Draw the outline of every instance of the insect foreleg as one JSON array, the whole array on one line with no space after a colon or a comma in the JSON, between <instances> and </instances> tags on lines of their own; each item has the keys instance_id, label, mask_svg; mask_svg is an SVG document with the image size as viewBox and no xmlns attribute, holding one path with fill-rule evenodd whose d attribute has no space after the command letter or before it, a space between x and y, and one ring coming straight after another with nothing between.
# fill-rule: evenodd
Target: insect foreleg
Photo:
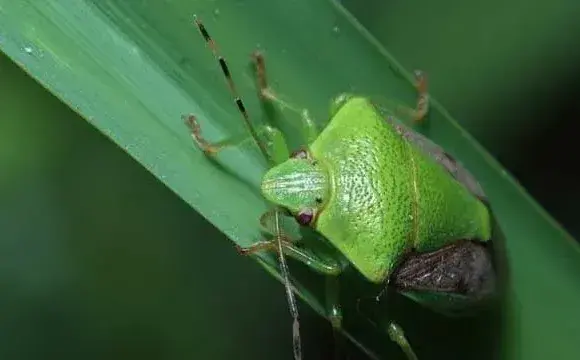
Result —
<instances>
[{"instance_id":1,"label":"insect foreleg","mask_svg":"<svg viewBox=\"0 0 580 360\"><path fill-rule=\"evenodd\" d=\"M315 271L321 274L335 276L339 274L342 270L341 266L337 261L317 256L314 252L296 245L293 240L283 236L281 240L284 254L305 264ZM273 240L262 240L246 247L237 246L239 253L243 255L251 255L263 251L278 252L278 244Z\"/></svg>"},{"instance_id":2,"label":"insect foreleg","mask_svg":"<svg viewBox=\"0 0 580 360\"><path fill-rule=\"evenodd\" d=\"M335 259L330 255L321 253L320 251L314 251L306 247L301 247L298 245L299 239L292 239L287 234L281 233L279 235L281 239L284 254L301 262L320 274L336 276L342 272L343 266L339 261ZM238 246L238 251L243 255L251 255L261 251L278 252L277 242L274 240L262 240L246 247ZM263 214L260 218L260 222L264 230L271 234L276 234L276 230L273 226L272 220L276 210L272 209Z\"/></svg>"},{"instance_id":3,"label":"insect foreleg","mask_svg":"<svg viewBox=\"0 0 580 360\"><path fill-rule=\"evenodd\" d=\"M240 146L249 141L253 140L253 135L243 134L230 137L217 142L209 142L201 135L201 128L195 116L193 115L184 116L185 124L190 128L192 137L195 142L204 152L207 156L214 156L226 147L236 146ZM259 137L264 136L268 139L264 148L267 148L268 157L274 164L278 164L286 160L289 156L288 150L285 139L280 130L266 125L263 125L256 128L256 135ZM256 138L255 141L262 141Z\"/></svg>"}]
</instances>

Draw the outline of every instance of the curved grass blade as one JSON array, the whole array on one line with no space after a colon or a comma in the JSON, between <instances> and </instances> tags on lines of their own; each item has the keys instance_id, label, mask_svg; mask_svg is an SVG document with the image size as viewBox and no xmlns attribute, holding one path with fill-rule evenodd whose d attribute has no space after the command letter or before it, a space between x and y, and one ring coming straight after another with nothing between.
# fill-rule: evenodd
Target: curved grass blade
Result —
<instances>
[{"instance_id":1,"label":"curved grass blade","mask_svg":"<svg viewBox=\"0 0 580 360\"><path fill-rule=\"evenodd\" d=\"M260 177L267 165L256 147L227 151L219 168L195 149L181 119L181 114L194 113L200 119L208 138L216 140L245 131L213 59L191 24L192 15L197 12L211 29L238 80L239 90L254 124L272 121L260 104L249 64L249 54L257 48L263 51L270 64L270 80L281 95L306 109L320 125L327 116L328 101L336 94L346 91L395 98L411 105L415 101L411 77L374 38L338 5L329 1L188 1L142 2L82 0L72 2L21 0L0 0L0 48L28 73L120 146L236 243L245 246L261 238L256 220L268 207L257 191ZM508 340L502 349L488 349L475 323L451 323L419 310L391 307L391 316L404 318L401 323L416 349L419 357L452 351L488 359L491 351L528 359L567 354L578 344L574 334L580 327L574 320L580 293L576 281L580 268L580 253L577 245L473 139L461 129L434 99L426 134L463 162L481 182L487 193L507 239L506 244L513 285L504 332ZM347 334L372 356L400 354L396 346L390 346L385 328L376 333L356 321L345 320ZM301 298L323 315L323 279L292 266L292 280ZM298 146L301 138L295 116L273 119L289 136L291 146ZM354 274L343 279L341 286L349 291L348 297L360 297L358 290L363 288ZM257 259L272 273L278 275L276 257L263 255ZM345 306L345 316L356 314L354 308Z\"/></svg>"}]
</instances>

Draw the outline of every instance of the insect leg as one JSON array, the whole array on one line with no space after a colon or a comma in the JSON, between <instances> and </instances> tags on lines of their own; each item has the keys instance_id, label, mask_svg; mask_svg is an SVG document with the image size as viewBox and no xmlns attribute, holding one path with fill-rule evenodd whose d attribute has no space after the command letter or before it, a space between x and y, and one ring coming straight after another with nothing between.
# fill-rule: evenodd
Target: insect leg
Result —
<instances>
[{"instance_id":1,"label":"insect leg","mask_svg":"<svg viewBox=\"0 0 580 360\"><path fill-rule=\"evenodd\" d=\"M193 115L183 116L183 120L190 129L192 137L197 146L203 150L206 155L211 156L215 156L218 152L227 147L236 146L240 146L250 140L254 140L252 135L241 134L216 142L209 142L201 135L201 128L195 116ZM256 136L265 136L267 139L267 150L270 158L275 164L285 161L289 156L288 148L286 144L285 139L281 132L277 129L263 124L256 129Z\"/></svg>"},{"instance_id":2,"label":"insect leg","mask_svg":"<svg viewBox=\"0 0 580 360\"><path fill-rule=\"evenodd\" d=\"M320 274L327 275L325 280L326 286L326 305L327 315L334 329L337 330L341 328L342 324L342 312L339 301L338 275L342 272L342 267L337 261L321 257L315 253L299 247L294 244L292 240L285 236L281 238L282 249L285 255L301 262ZM247 247L237 247L239 252L243 255L251 255L263 251L279 252L277 241L271 240L264 240L255 243Z\"/></svg>"},{"instance_id":3,"label":"insect leg","mask_svg":"<svg viewBox=\"0 0 580 360\"><path fill-rule=\"evenodd\" d=\"M406 355L407 359L412 360L416 360L418 359L407 339L401 326L393 321L388 321L386 329L390 339L397 344ZM372 316L368 316L363 314L363 317L371 324L376 328L383 329L383 325L378 323L374 321ZM388 288L383 288L377 296L373 296L374 301L378 302L381 296L385 294ZM362 314L362 313L359 307L360 305L360 300L365 299L360 297L357 301L357 311Z\"/></svg>"},{"instance_id":4,"label":"insect leg","mask_svg":"<svg viewBox=\"0 0 580 360\"><path fill-rule=\"evenodd\" d=\"M314 252L308 250L300 247L294 244L292 239L285 237L281 238L283 253L288 256L303 263L315 271L325 275L332 275L336 276L342 272L342 268L338 262L317 256ZM278 247L276 241L270 240L262 240L246 247L237 246L238 252L243 255L252 255L263 251L278 252Z\"/></svg>"},{"instance_id":5,"label":"insect leg","mask_svg":"<svg viewBox=\"0 0 580 360\"><path fill-rule=\"evenodd\" d=\"M326 286L327 313L334 329L340 329L342 322L342 312L339 305L339 293L338 280L337 276L342 272L343 267L340 263L330 256L324 256L313 251L301 248L296 245L297 240L292 240L278 228L277 232L281 237L283 252L287 255L305 264L317 272L327 276L325 280ZM275 252L279 251L276 242L271 240L263 240L245 248L237 247L242 254L247 255L262 251L271 251ZM269 221L274 215L276 210L272 209L262 215L259 222L267 233L272 231Z\"/></svg>"},{"instance_id":6,"label":"insect leg","mask_svg":"<svg viewBox=\"0 0 580 360\"><path fill-rule=\"evenodd\" d=\"M397 324L391 321L388 326L388 333L391 340L398 344L406 355L409 360L416 360L418 359L412 348L407 340L401 327Z\"/></svg>"},{"instance_id":7,"label":"insect leg","mask_svg":"<svg viewBox=\"0 0 580 360\"><path fill-rule=\"evenodd\" d=\"M282 245L282 250L284 254L301 262L320 274L337 276L341 273L343 268L342 264L331 256L327 256L318 252L313 251L307 248L302 248L296 244L297 239L292 239L280 230L278 232ZM273 240L262 240L246 247L237 246L238 251L243 255L251 255L262 251L279 252L277 241ZM263 214L260 218L260 222L266 232L276 234L275 230L270 222L275 215L276 209L272 209Z\"/></svg>"},{"instance_id":8,"label":"insect leg","mask_svg":"<svg viewBox=\"0 0 580 360\"><path fill-rule=\"evenodd\" d=\"M418 96L416 106L414 110L412 110L413 120L416 122L421 122L425 117L429 109L429 96L427 86L427 82L426 75L420 70L415 70L416 84L416 88L418 92Z\"/></svg>"},{"instance_id":9,"label":"insect leg","mask_svg":"<svg viewBox=\"0 0 580 360\"><path fill-rule=\"evenodd\" d=\"M252 54L256 69L256 74L261 98L270 101L278 106L282 109L288 109L299 114L302 124L302 129L308 144L314 141L318 135L318 129L315 123L309 114L307 109L300 109L280 99L280 97L268 86L264 56L259 52L257 51Z\"/></svg>"},{"instance_id":10,"label":"insect leg","mask_svg":"<svg viewBox=\"0 0 580 360\"><path fill-rule=\"evenodd\" d=\"M402 104L401 102L393 99L383 99L379 102L388 105L388 109L384 109L381 105L375 104L375 105L384 110L394 110L394 113L391 114L406 120L409 120L413 123L418 123L423 121L429 109L429 95L427 91L427 82L426 75L418 69L415 73L416 82L415 85L418 93L416 105L414 109Z\"/></svg>"},{"instance_id":11,"label":"insect leg","mask_svg":"<svg viewBox=\"0 0 580 360\"><path fill-rule=\"evenodd\" d=\"M258 135L250 120L250 119L243 102L237 91L228 66L224 57L219 54L216 44L209 34L202 22L195 17L194 21L204 39L210 48L214 56L217 60L224 75L228 83L229 89L233 97L238 110L242 116L245 124L252 137L260 149L263 155L269 160L273 161L269 156L265 145L259 140Z\"/></svg>"}]
</instances>

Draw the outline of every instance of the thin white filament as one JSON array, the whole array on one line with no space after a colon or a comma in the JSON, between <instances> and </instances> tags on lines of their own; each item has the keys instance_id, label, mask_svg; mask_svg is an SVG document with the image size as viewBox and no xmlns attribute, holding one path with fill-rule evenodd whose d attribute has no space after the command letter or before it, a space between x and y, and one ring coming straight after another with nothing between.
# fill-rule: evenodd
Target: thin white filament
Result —
<instances>
[{"instance_id":1,"label":"thin white filament","mask_svg":"<svg viewBox=\"0 0 580 360\"><path fill-rule=\"evenodd\" d=\"M275 210L275 221L276 235L278 246L279 259L281 271L284 281L290 313L293 319L293 344L294 360L301 360L302 358L301 342L299 328L298 311L296 301L292 289L290 281L288 268L283 251L282 240L282 234L279 221L279 211Z\"/></svg>"}]
</instances>

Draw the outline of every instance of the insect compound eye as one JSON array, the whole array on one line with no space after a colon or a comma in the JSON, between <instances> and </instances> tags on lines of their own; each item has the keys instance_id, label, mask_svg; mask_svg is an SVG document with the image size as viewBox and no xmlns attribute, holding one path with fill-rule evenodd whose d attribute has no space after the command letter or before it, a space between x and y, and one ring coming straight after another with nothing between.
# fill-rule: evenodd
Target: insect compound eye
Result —
<instances>
[{"instance_id":1,"label":"insect compound eye","mask_svg":"<svg viewBox=\"0 0 580 360\"><path fill-rule=\"evenodd\" d=\"M303 149L300 149L293 152L292 151L291 158L302 159L306 159L309 157L307 151Z\"/></svg>"},{"instance_id":2,"label":"insect compound eye","mask_svg":"<svg viewBox=\"0 0 580 360\"><path fill-rule=\"evenodd\" d=\"M310 225L314 218L314 211L311 209L304 209L299 212L295 217L297 222L302 225L306 226Z\"/></svg>"}]
</instances>

